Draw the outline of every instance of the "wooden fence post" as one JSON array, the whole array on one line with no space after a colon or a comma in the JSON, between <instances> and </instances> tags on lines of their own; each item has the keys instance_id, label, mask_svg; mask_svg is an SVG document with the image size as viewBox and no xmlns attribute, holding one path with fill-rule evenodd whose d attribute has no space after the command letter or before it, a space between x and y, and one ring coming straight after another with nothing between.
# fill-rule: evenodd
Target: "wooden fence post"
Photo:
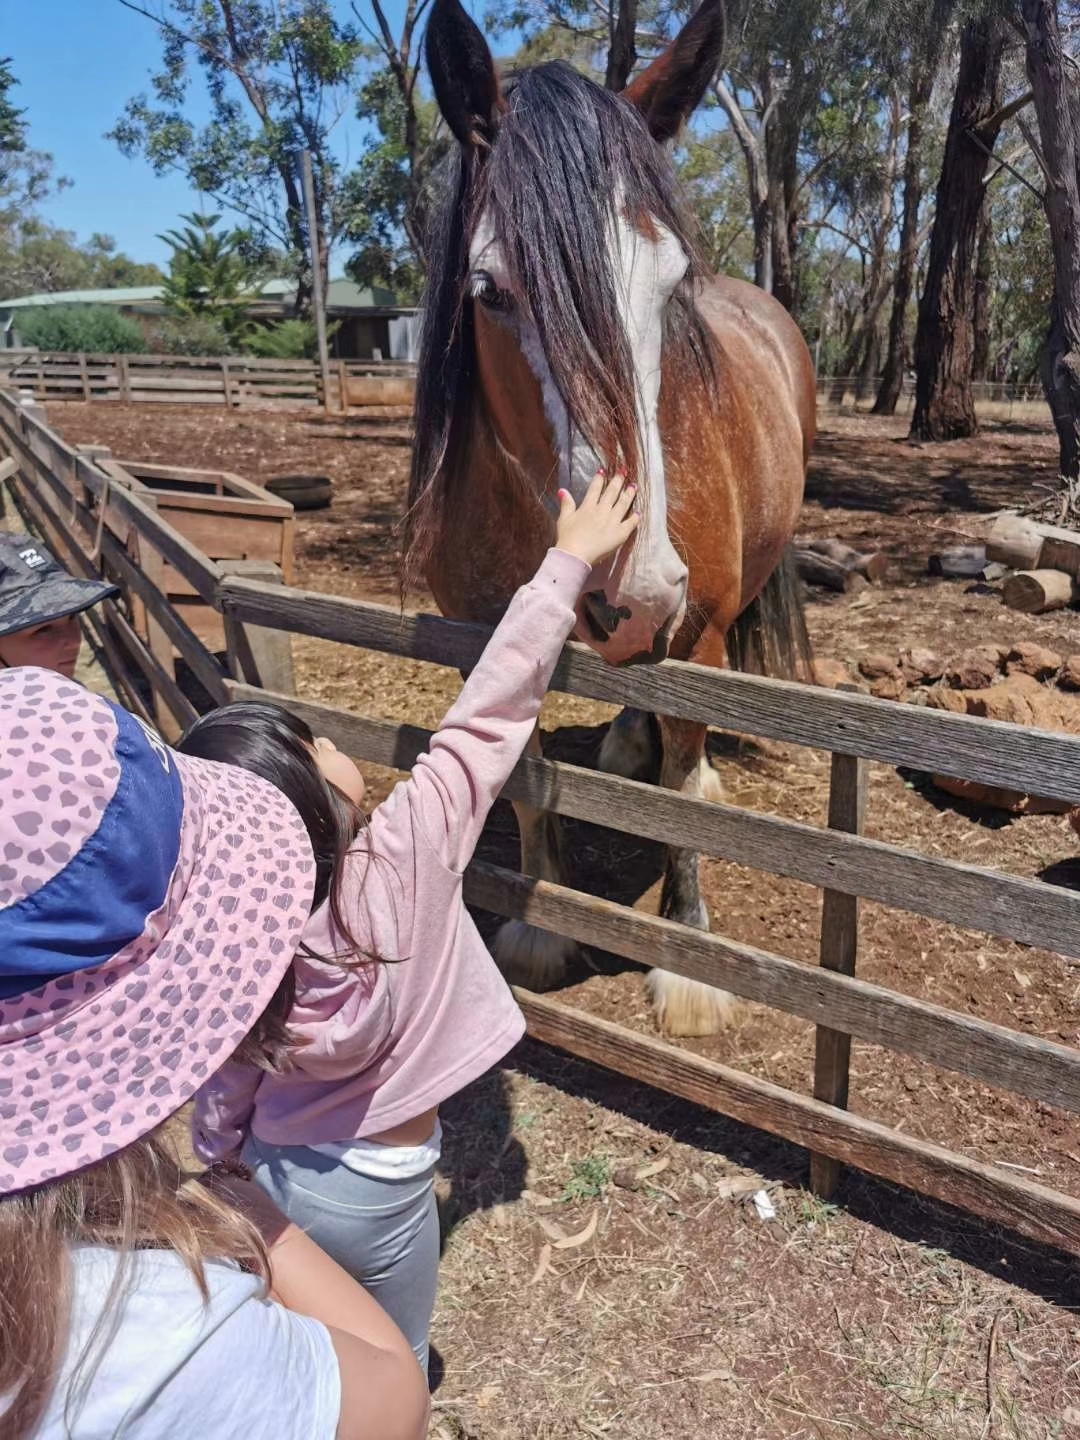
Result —
<instances>
[{"instance_id":1,"label":"wooden fence post","mask_svg":"<svg viewBox=\"0 0 1080 1440\"><path fill-rule=\"evenodd\" d=\"M227 409L232 407L232 399L230 385L230 380L228 363L226 359L222 358L220 362L224 400L224 404Z\"/></svg>"},{"instance_id":2,"label":"wooden fence post","mask_svg":"<svg viewBox=\"0 0 1080 1440\"><path fill-rule=\"evenodd\" d=\"M79 370L84 402L89 403L91 399L91 395L88 371L87 358L85 352L80 352L78 355Z\"/></svg>"},{"instance_id":3,"label":"wooden fence post","mask_svg":"<svg viewBox=\"0 0 1080 1440\"><path fill-rule=\"evenodd\" d=\"M235 679L282 694L295 694L295 688L291 642L291 635L287 632L244 623L233 618L226 609L224 623L229 674ZM224 559L217 562L226 576L233 576L276 584L284 584L283 572L277 563L258 560L234 560Z\"/></svg>"},{"instance_id":4,"label":"wooden fence post","mask_svg":"<svg viewBox=\"0 0 1080 1440\"><path fill-rule=\"evenodd\" d=\"M850 975L855 973L858 943L859 898L827 888L823 892L819 963L825 968ZM865 809L868 764L864 758L834 752L831 762L828 826L832 829L854 834L861 833ZM841 1108L847 1108L851 1036L820 1025L816 1029L814 1098ZM811 1153L810 1188L823 1199L830 1199L839 1181L841 1164L830 1157Z\"/></svg>"},{"instance_id":5,"label":"wooden fence post","mask_svg":"<svg viewBox=\"0 0 1080 1440\"><path fill-rule=\"evenodd\" d=\"M119 398L122 403L130 402L130 381L127 355L121 354L118 358L118 364Z\"/></svg>"}]
</instances>

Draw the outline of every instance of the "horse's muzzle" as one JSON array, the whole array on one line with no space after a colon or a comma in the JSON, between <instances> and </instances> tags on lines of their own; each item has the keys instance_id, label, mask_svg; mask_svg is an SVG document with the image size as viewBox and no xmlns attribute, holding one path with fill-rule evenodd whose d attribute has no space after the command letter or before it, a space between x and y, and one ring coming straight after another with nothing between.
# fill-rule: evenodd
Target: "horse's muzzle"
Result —
<instances>
[{"instance_id":1,"label":"horse's muzzle","mask_svg":"<svg viewBox=\"0 0 1080 1440\"><path fill-rule=\"evenodd\" d=\"M659 663L667 658L670 644L670 635L666 627L656 634L650 651L641 651L619 662L617 668L621 668L633 665Z\"/></svg>"}]
</instances>

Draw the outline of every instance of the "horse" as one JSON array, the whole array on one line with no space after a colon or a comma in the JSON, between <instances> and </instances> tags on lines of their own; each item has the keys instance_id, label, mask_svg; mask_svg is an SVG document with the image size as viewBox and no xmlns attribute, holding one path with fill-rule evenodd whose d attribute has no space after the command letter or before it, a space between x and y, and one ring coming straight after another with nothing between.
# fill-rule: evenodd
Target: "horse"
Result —
<instances>
[{"instance_id":1,"label":"horse","mask_svg":"<svg viewBox=\"0 0 1080 1440\"><path fill-rule=\"evenodd\" d=\"M748 283L707 273L678 190L668 149L710 84L725 40L721 0L706 0L671 43L620 95L602 88L564 62L546 62L499 79L487 41L457 0L434 0L424 45L435 98L454 143L431 208L405 544L405 585L423 578L443 614L493 625L553 542L558 488L579 499L599 467L620 468L637 484L640 521L633 545L590 575L573 634L615 666L678 658L790 676L809 654L797 580L789 557L815 428L816 394L812 359L796 324L777 301ZM600 752L600 768L637 777L655 769L659 740L659 784L692 796L719 799L719 782L705 752L706 726L627 709L612 723ZM659 1028L675 1035L714 1034L729 1017L733 998L718 990L658 969L647 980ZM507 978L536 990L562 982L574 942L512 921L496 935L494 956ZM666 856L660 913L685 925L709 929L696 852L671 847ZM556 816L517 804L523 874L559 882L563 877Z\"/></svg>"}]
</instances>

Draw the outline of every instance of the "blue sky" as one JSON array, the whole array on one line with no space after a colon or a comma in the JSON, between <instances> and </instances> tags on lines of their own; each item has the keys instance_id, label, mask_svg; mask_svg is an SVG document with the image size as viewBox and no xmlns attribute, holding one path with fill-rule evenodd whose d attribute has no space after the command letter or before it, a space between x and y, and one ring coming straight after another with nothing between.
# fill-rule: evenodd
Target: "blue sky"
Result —
<instances>
[{"instance_id":1,"label":"blue sky","mask_svg":"<svg viewBox=\"0 0 1080 1440\"><path fill-rule=\"evenodd\" d=\"M180 176L157 177L143 161L126 159L105 135L120 116L126 99L148 88L149 77L161 57L156 27L114 0L0 0L0 55L10 55L19 85L12 99L26 111L31 145L54 154L57 172L73 180L71 188L48 201L42 213L51 222L75 231L81 240L96 232L112 234L121 249L137 260L165 262L169 250L156 236L176 223L177 216L197 207L197 198ZM359 123L347 116L340 124L339 144L354 155L358 152ZM348 0L337 0L342 16L350 15ZM399 6L391 1L389 11L393 17Z\"/></svg>"}]
</instances>

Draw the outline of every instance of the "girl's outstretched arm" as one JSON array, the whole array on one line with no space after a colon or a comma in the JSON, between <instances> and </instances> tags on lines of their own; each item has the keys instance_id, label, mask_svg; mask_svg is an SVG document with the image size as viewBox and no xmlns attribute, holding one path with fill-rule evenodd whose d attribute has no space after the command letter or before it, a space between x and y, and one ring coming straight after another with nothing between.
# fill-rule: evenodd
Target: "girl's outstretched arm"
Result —
<instances>
[{"instance_id":1,"label":"girl's outstretched arm","mask_svg":"<svg viewBox=\"0 0 1080 1440\"><path fill-rule=\"evenodd\" d=\"M450 869L463 870L471 858L490 808L526 747L559 655L575 623L575 606L594 566L629 540L638 522L633 510L634 490L618 477L609 481L600 473L577 508L567 492L561 492L555 548L549 551L532 581L517 592L456 701L438 729L427 752L418 758L411 777L373 817L373 831L394 820L405 802L439 857Z\"/></svg>"}]
</instances>

